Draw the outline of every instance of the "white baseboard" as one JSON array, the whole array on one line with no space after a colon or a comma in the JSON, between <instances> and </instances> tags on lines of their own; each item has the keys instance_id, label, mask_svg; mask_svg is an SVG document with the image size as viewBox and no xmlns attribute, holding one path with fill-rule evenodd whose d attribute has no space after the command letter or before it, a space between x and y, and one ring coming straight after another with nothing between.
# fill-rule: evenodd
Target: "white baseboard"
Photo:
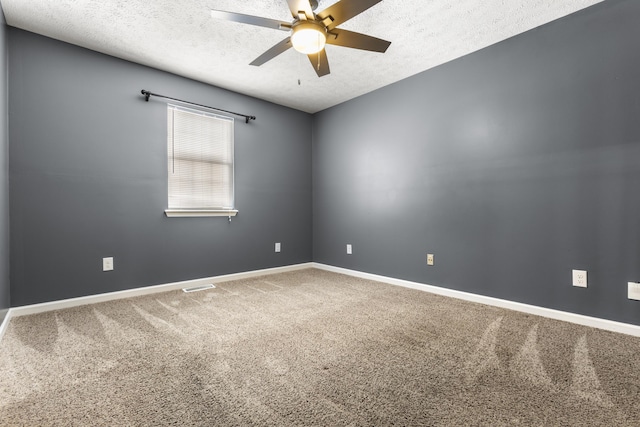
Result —
<instances>
[{"instance_id":1,"label":"white baseboard","mask_svg":"<svg viewBox=\"0 0 640 427\"><path fill-rule=\"evenodd\" d=\"M55 301L11 308L7 314L5 321L2 325L8 324L8 318L33 314L96 303L138 296L209 284L250 278L305 269L312 268L312 263L299 264L230 274L158 285L113 292L87 296ZM0 329L0 340L2 331L4 329Z\"/></svg>"},{"instance_id":2,"label":"white baseboard","mask_svg":"<svg viewBox=\"0 0 640 427\"><path fill-rule=\"evenodd\" d=\"M319 263L311 262L287 266L265 269L184 281L114 292L37 304L11 308L7 313L4 320L0 326L0 342L12 317L22 316L90 304L162 292L212 283L216 283L300 270L310 268L314 268L423 291L435 294L517 311L572 323L629 335L640 337L640 326L551 309L485 296L399 279L342 268Z\"/></svg>"},{"instance_id":3,"label":"white baseboard","mask_svg":"<svg viewBox=\"0 0 640 427\"><path fill-rule=\"evenodd\" d=\"M0 324L0 342L1 342L6 329L9 323L12 313L11 309L9 309L5 315L4 319L3 320Z\"/></svg>"},{"instance_id":4,"label":"white baseboard","mask_svg":"<svg viewBox=\"0 0 640 427\"><path fill-rule=\"evenodd\" d=\"M640 337L640 326L577 314L536 306L490 297L414 282L383 276L317 263L312 263L314 268L343 274L409 288L449 297L498 307L568 322L633 336Z\"/></svg>"}]
</instances>

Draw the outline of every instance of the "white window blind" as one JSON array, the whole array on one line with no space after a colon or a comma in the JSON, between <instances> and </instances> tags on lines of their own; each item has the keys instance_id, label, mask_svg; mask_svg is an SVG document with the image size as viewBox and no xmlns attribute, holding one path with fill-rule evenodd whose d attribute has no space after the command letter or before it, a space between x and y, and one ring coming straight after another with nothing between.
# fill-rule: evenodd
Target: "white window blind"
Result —
<instances>
[{"instance_id":1,"label":"white window blind","mask_svg":"<svg viewBox=\"0 0 640 427\"><path fill-rule=\"evenodd\" d=\"M234 208L234 120L230 118L168 104L168 210L228 210Z\"/></svg>"}]
</instances>

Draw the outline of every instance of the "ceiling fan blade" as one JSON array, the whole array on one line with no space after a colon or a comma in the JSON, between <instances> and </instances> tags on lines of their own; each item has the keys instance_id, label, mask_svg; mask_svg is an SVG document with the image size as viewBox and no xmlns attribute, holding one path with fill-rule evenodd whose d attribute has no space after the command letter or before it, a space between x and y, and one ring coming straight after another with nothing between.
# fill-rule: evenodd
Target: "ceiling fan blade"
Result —
<instances>
[{"instance_id":1,"label":"ceiling fan blade","mask_svg":"<svg viewBox=\"0 0 640 427\"><path fill-rule=\"evenodd\" d=\"M307 19L311 20L314 18L314 14L310 4L309 0L287 0L288 5L293 17L295 18L299 18L299 12L303 12Z\"/></svg>"},{"instance_id":2,"label":"ceiling fan blade","mask_svg":"<svg viewBox=\"0 0 640 427\"><path fill-rule=\"evenodd\" d=\"M382 1L383 0L342 0L316 14L320 20L324 21L328 18L332 18L332 22L325 22L327 29L330 30L343 23L373 6Z\"/></svg>"},{"instance_id":3,"label":"ceiling fan blade","mask_svg":"<svg viewBox=\"0 0 640 427\"><path fill-rule=\"evenodd\" d=\"M327 55L325 49L324 49L319 52L315 54L309 54L308 57L319 78L330 73L329 65Z\"/></svg>"},{"instance_id":4,"label":"ceiling fan blade","mask_svg":"<svg viewBox=\"0 0 640 427\"><path fill-rule=\"evenodd\" d=\"M391 42L363 34L335 28L327 36L326 44L328 44L352 48L383 53L387 50L391 43Z\"/></svg>"},{"instance_id":5,"label":"ceiling fan blade","mask_svg":"<svg viewBox=\"0 0 640 427\"><path fill-rule=\"evenodd\" d=\"M291 30L291 24L287 22L254 16L218 10L211 10L211 15L213 18L230 21L253 25L263 27L287 31Z\"/></svg>"},{"instance_id":6,"label":"ceiling fan blade","mask_svg":"<svg viewBox=\"0 0 640 427\"><path fill-rule=\"evenodd\" d=\"M250 63L250 65L259 66L263 64L277 56L292 47L290 37L288 37L268 50L260 56Z\"/></svg>"}]
</instances>

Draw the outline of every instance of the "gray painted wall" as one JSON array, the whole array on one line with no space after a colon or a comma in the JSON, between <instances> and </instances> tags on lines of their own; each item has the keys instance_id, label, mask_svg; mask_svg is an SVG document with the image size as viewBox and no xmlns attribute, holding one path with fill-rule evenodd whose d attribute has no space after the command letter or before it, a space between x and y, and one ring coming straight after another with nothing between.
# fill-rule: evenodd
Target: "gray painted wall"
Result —
<instances>
[{"instance_id":1,"label":"gray painted wall","mask_svg":"<svg viewBox=\"0 0 640 427\"><path fill-rule=\"evenodd\" d=\"M9 90L11 249L11 306L15 306L236 272L311 262L311 116L303 113L97 53L9 27ZM164 211L167 205L166 148L166 103L154 97L148 104L140 94L141 89L256 116L257 120L248 125L240 118L235 124L236 204L240 214L229 223L227 218L165 218ZM114 256L115 271L102 273L102 258L106 256ZM282 242L282 253L274 253L274 242Z\"/></svg>"},{"instance_id":2,"label":"gray painted wall","mask_svg":"<svg viewBox=\"0 0 640 427\"><path fill-rule=\"evenodd\" d=\"M632 0L606 2L315 115L313 149L313 258L317 262L490 296L640 325L640 303L626 300L627 281L640 281L640 44L640 2ZM571 287L571 269L588 269L589 288ZM435 253L435 267L426 266L425 253ZM353 243L353 255L346 255L345 244Z\"/></svg>"},{"instance_id":3,"label":"gray painted wall","mask_svg":"<svg viewBox=\"0 0 640 427\"><path fill-rule=\"evenodd\" d=\"M7 61L7 30L5 18L2 10L0 6L0 322L1 324L5 314L10 305L9 259L9 175L8 152L9 148L8 131L8 95L7 86L8 82L7 73L8 68Z\"/></svg>"}]
</instances>

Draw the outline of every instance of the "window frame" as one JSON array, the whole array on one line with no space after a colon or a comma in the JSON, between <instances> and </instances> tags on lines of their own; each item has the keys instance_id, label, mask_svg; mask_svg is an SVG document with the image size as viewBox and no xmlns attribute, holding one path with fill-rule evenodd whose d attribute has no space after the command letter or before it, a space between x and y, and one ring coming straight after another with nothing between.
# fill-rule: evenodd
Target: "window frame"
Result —
<instances>
[{"instance_id":1,"label":"window frame","mask_svg":"<svg viewBox=\"0 0 640 427\"><path fill-rule=\"evenodd\" d=\"M235 122L232 117L225 116L200 109L190 108L175 104L167 103L167 143L166 147L167 153L167 209L164 210L167 217L206 217L225 216L230 218L236 216L238 211L235 207L235 143L234 128ZM232 128L230 145L231 151L231 180L230 184L232 207L203 207L197 208L175 207L169 206L170 198L171 163L174 159L172 152L173 145L175 141L169 133L171 128L175 130L170 122L170 114L174 113L170 110L186 112L197 115L230 122Z\"/></svg>"}]
</instances>

